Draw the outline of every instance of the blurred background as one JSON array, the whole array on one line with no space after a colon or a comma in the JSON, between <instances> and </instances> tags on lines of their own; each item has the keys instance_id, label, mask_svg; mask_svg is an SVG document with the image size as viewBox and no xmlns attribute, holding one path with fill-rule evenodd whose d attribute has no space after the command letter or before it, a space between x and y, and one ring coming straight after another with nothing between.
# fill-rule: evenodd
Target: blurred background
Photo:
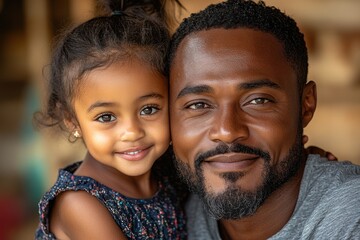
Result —
<instances>
[{"instance_id":1,"label":"blurred background","mask_svg":"<svg viewBox=\"0 0 360 240\"><path fill-rule=\"evenodd\" d=\"M38 223L37 204L41 196L54 182L57 176L57 169L82 158L84 149L81 143L71 144L67 142L65 135L55 135L48 133L41 135L33 130L31 121L33 112L40 108L42 100L43 67L48 63L54 39L64 28L91 18L96 13L95 0L0 0L0 239L33 239L35 229ZM288 1L266 0L267 4L277 6L295 19L305 35L309 51L310 62L309 79L316 81L318 88L318 106L314 119L304 131L310 138L308 145L316 145L335 154L340 160L348 160L360 165L360 0L296 0ZM201 10L209 4L219 2L208 0L180 0L186 10L175 9L178 21L194 12Z\"/></svg>"}]
</instances>

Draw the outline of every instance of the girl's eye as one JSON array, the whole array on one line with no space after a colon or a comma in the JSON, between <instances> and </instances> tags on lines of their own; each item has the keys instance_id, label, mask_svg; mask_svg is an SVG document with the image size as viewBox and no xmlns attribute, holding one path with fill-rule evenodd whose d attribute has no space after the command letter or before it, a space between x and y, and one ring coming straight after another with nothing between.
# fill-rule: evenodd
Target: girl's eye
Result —
<instances>
[{"instance_id":1,"label":"girl's eye","mask_svg":"<svg viewBox=\"0 0 360 240\"><path fill-rule=\"evenodd\" d=\"M159 111L159 108L154 106L146 106L148 107L144 107L140 112L140 115L152 115Z\"/></svg>"},{"instance_id":2,"label":"girl's eye","mask_svg":"<svg viewBox=\"0 0 360 240\"><path fill-rule=\"evenodd\" d=\"M188 110L189 109L195 110L208 108L211 107L207 104L203 102L197 102L195 103L194 103L190 105L187 106Z\"/></svg>"},{"instance_id":3,"label":"girl's eye","mask_svg":"<svg viewBox=\"0 0 360 240\"><path fill-rule=\"evenodd\" d=\"M104 114L100 116L96 119L96 120L100 122L105 123L112 122L116 120L116 117L114 115L110 114Z\"/></svg>"},{"instance_id":4,"label":"girl's eye","mask_svg":"<svg viewBox=\"0 0 360 240\"><path fill-rule=\"evenodd\" d=\"M252 100L248 103L251 104L257 105L260 104L265 104L269 102L270 102L270 100L266 98L257 98Z\"/></svg>"}]
</instances>

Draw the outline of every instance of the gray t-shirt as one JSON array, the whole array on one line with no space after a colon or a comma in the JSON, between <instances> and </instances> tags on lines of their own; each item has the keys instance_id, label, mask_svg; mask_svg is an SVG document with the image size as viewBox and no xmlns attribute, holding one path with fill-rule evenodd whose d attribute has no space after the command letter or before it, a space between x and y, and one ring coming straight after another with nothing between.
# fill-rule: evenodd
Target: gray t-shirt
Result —
<instances>
[{"instance_id":1,"label":"gray t-shirt","mask_svg":"<svg viewBox=\"0 0 360 240\"><path fill-rule=\"evenodd\" d=\"M352 164L349 162L335 162L320 158L318 155L309 155L306 165L305 170L300 189L299 198L292 216L284 227L276 234L269 239L273 240L282 239L337 239L360 239L360 166ZM200 240L221 239L219 233L216 220L207 215L206 211L198 197L192 194L187 203L186 210L188 218L187 222L188 236L190 240Z\"/></svg>"}]
</instances>

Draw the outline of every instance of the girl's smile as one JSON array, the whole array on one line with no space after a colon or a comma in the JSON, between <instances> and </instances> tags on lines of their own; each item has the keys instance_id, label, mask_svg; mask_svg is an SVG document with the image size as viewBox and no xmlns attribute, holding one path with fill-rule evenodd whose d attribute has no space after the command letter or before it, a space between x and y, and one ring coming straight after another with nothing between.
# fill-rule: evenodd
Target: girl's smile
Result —
<instances>
[{"instance_id":1,"label":"girl's smile","mask_svg":"<svg viewBox=\"0 0 360 240\"><path fill-rule=\"evenodd\" d=\"M115 155L119 155L122 158L126 160L132 161L136 161L141 160L145 157L146 157L149 152L151 151L153 146L148 146L150 147L138 147L131 149L125 151L115 152Z\"/></svg>"},{"instance_id":2,"label":"girl's smile","mask_svg":"<svg viewBox=\"0 0 360 240\"><path fill-rule=\"evenodd\" d=\"M113 174L123 174L127 176L137 176L148 175L154 162L168 149L170 139L168 117L168 97L166 81L164 77L146 64L134 59L130 62L116 62L106 67L96 69L90 72L82 81L79 93L74 100L75 111L82 135L90 156L102 164L117 170L108 172L97 171L90 173L92 177L106 184L112 184L104 182L104 175ZM86 165L87 157L82 165ZM79 175L82 168L80 166Z\"/></svg>"}]
</instances>

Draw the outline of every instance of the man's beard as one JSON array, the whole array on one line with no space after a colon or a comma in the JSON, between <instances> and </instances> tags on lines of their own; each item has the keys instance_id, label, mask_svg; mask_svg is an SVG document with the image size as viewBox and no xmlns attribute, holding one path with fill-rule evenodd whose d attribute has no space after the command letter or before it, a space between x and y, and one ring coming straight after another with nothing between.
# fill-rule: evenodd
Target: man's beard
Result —
<instances>
[{"instance_id":1,"label":"man's beard","mask_svg":"<svg viewBox=\"0 0 360 240\"><path fill-rule=\"evenodd\" d=\"M199 195L203 202L207 211L216 219L240 219L254 214L271 193L281 186L296 174L301 164L303 146L302 145L302 128L300 127L294 144L290 149L287 155L275 166L270 166L271 158L269 153L255 148L235 143L230 145L222 144L218 145L215 149L199 154L195 160L195 173L193 173L189 166L179 159L175 160L179 174L188 185L190 190ZM217 155L231 152L244 153L257 155L264 160L264 169L262 173L262 183L256 189L251 191L245 190L235 184L238 179L243 177L243 173L233 172L224 173L222 176L226 182L230 183L228 187L221 193L217 194L206 192L205 181L203 171L201 164L206 158Z\"/></svg>"}]
</instances>

